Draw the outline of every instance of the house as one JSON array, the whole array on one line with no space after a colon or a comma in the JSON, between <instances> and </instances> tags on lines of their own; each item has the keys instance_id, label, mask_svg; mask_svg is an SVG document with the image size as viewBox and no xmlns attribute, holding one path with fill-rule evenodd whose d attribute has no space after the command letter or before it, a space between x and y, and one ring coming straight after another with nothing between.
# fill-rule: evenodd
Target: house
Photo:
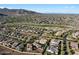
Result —
<instances>
[{"instance_id":1,"label":"house","mask_svg":"<svg viewBox=\"0 0 79 59\"><path fill-rule=\"evenodd\" d=\"M41 48L41 45L37 44L39 43L34 42L33 45L37 47L35 48Z\"/></svg>"},{"instance_id":2,"label":"house","mask_svg":"<svg viewBox=\"0 0 79 59\"><path fill-rule=\"evenodd\" d=\"M15 49L21 51L23 51L21 50L25 47L24 46L22 43L18 45L18 47L17 45Z\"/></svg>"},{"instance_id":3,"label":"house","mask_svg":"<svg viewBox=\"0 0 79 59\"><path fill-rule=\"evenodd\" d=\"M73 50L78 50L78 43L76 42L71 42L71 44L70 44Z\"/></svg>"},{"instance_id":4,"label":"house","mask_svg":"<svg viewBox=\"0 0 79 59\"><path fill-rule=\"evenodd\" d=\"M19 43L18 42L14 42L12 45L12 48L16 48L16 47Z\"/></svg>"},{"instance_id":5,"label":"house","mask_svg":"<svg viewBox=\"0 0 79 59\"><path fill-rule=\"evenodd\" d=\"M48 49L46 50L49 52L54 54L58 54L58 45L60 41L56 40L57 39L52 39L50 43L50 45Z\"/></svg>"},{"instance_id":6,"label":"house","mask_svg":"<svg viewBox=\"0 0 79 59\"><path fill-rule=\"evenodd\" d=\"M55 35L56 36L60 36L66 31L62 30L60 30L56 32Z\"/></svg>"},{"instance_id":7,"label":"house","mask_svg":"<svg viewBox=\"0 0 79 59\"><path fill-rule=\"evenodd\" d=\"M7 45L5 40L4 42L3 40L2 45L5 46Z\"/></svg>"},{"instance_id":8,"label":"house","mask_svg":"<svg viewBox=\"0 0 79 59\"><path fill-rule=\"evenodd\" d=\"M43 38L39 40L40 45L41 44L45 44L47 41L47 40Z\"/></svg>"},{"instance_id":9,"label":"house","mask_svg":"<svg viewBox=\"0 0 79 59\"><path fill-rule=\"evenodd\" d=\"M53 45L58 46L58 45L60 41L55 39L53 39L50 41L50 45Z\"/></svg>"},{"instance_id":10,"label":"house","mask_svg":"<svg viewBox=\"0 0 79 59\"><path fill-rule=\"evenodd\" d=\"M79 32L74 32L76 33L72 33L72 37L74 38L77 38L79 36Z\"/></svg>"},{"instance_id":11,"label":"house","mask_svg":"<svg viewBox=\"0 0 79 59\"><path fill-rule=\"evenodd\" d=\"M27 42L26 50L28 51L32 51L32 44L28 43Z\"/></svg>"},{"instance_id":12,"label":"house","mask_svg":"<svg viewBox=\"0 0 79 59\"><path fill-rule=\"evenodd\" d=\"M43 48L39 48L37 49L36 50L37 53L42 53L43 52Z\"/></svg>"}]
</instances>

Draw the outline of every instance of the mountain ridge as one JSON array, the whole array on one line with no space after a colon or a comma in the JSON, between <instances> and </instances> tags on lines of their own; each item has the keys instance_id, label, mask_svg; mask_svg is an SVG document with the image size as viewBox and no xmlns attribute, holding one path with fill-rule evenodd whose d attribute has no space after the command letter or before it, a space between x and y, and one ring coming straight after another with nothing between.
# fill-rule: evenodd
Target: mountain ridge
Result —
<instances>
[{"instance_id":1,"label":"mountain ridge","mask_svg":"<svg viewBox=\"0 0 79 59\"><path fill-rule=\"evenodd\" d=\"M22 9L12 9L4 8L0 8L0 14L11 15L22 15L33 14L37 14L37 12L28 10Z\"/></svg>"}]
</instances>

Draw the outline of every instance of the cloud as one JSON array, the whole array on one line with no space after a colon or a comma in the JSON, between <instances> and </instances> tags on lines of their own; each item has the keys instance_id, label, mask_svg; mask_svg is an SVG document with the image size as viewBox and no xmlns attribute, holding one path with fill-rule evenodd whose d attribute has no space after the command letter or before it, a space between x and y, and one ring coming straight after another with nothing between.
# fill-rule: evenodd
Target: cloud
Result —
<instances>
[{"instance_id":1,"label":"cloud","mask_svg":"<svg viewBox=\"0 0 79 59\"><path fill-rule=\"evenodd\" d=\"M0 8L3 8L1 9L5 8L14 9L11 7L4 7L0 6Z\"/></svg>"},{"instance_id":2,"label":"cloud","mask_svg":"<svg viewBox=\"0 0 79 59\"><path fill-rule=\"evenodd\" d=\"M63 8L68 8L66 9L70 8L71 9L76 7L74 6L66 6Z\"/></svg>"},{"instance_id":3,"label":"cloud","mask_svg":"<svg viewBox=\"0 0 79 59\"><path fill-rule=\"evenodd\" d=\"M6 8L4 7L0 7L1 8Z\"/></svg>"},{"instance_id":4,"label":"cloud","mask_svg":"<svg viewBox=\"0 0 79 59\"><path fill-rule=\"evenodd\" d=\"M71 9L73 10L65 9L58 9L54 10L50 10L52 11L46 10L42 12L49 13L70 13L73 14L71 13L78 14L79 14L79 10L75 10Z\"/></svg>"},{"instance_id":5,"label":"cloud","mask_svg":"<svg viewBox=\"0 0 79 59\"><path fill-rule=\"evenodd\" d=\"M55 10L56 13L75 13L79 14L79 10Z\"/></svg>"},{"instance_id":6,"label":"cloud","mask_svg":"<svg viewBox=\"0 0 79 59\"><path fill-rule=\"evenodd\" d=\"M65 6L65 8L70 8L67 6Z\"/></svg>"},{"instance_id":7,"label":"cloud","mask_svg":"<svg viewBox=\"0 0 79 59\"><path fill-rule=\"evenodd\" d=\"M75 8L75 6L71 6L71 8Z\"/></svg>"}]
</instances>

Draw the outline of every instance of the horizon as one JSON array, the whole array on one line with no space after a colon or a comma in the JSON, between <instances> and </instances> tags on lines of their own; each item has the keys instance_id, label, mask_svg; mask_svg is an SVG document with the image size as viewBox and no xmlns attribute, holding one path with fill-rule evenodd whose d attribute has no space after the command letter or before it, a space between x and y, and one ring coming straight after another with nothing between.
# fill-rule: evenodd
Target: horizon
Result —
<instances>
[{"instance_id":1,"label":"horizon","mask_svg":"<svg viewBox=\"0 0 79 59\"><path fill-rule=\"evenodd\" d=\"M53 14L79 14L79 4L0 4L0 8L4 8L13 9L23 9L37 12L42 13L48 13L46 14L50 13L49 14L55 13Z\"/></svg>"}]
</instances>

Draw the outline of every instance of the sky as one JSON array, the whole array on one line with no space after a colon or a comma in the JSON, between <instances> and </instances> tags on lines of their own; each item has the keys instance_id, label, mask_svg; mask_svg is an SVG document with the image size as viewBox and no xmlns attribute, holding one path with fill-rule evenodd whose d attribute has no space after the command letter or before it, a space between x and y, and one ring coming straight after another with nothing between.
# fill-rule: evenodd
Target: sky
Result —
<instances>
[{"instance_id":1,"label":"sky","mask_svg":"<svg viewBox=\"0 0 79 59\"><path fill-rule=\"evenodd\" d=\"M4 8L15 9L24 9L38 12L43 13L65 13L69 14L67 13L72 14L79 14L79 4L0 4L0 8Z\"/></svg>"}]
</instances>

